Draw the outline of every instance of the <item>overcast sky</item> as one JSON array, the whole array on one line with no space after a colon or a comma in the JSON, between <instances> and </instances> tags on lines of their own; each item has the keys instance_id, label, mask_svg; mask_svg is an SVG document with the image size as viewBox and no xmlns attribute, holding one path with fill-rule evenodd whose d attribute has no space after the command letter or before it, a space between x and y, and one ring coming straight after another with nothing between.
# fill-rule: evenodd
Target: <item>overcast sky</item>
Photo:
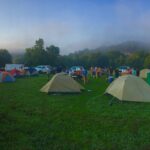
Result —
<instances>
[{"instance_id":1,"label":"overcast sky","mask_svg":"<svg viewBox=\"0 0 150 150\"><path fill-rule=\"evenodd\" d=\"M125 41L134 40L150 42L150 0L0 0L0 48L5 48L12 52L13 51L19 51L23 50L28 47L32 47L38 38L43 38L46 46L53 44L60 47L62 54L66 54L73 51L86 48L94 48L98 47L102 45L118 43Z\"/></svg>"}]
</instances>

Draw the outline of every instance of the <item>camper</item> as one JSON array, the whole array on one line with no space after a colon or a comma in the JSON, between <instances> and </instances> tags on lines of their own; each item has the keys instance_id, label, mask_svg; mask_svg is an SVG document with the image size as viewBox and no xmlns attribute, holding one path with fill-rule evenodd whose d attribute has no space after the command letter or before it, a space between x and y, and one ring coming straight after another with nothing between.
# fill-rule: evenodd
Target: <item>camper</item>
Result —
<instances>
[{"instance_id":1,"label":"camper","mask_svg":"<svg viewBox=\"0 0 150 150\"><path fill-rule=\"evenodd\" d=\"M5 66L5 70L8 71L10 71L14 69L20 70L24 69L24 64L6 64Z\"/></svg>"}]
</instances>

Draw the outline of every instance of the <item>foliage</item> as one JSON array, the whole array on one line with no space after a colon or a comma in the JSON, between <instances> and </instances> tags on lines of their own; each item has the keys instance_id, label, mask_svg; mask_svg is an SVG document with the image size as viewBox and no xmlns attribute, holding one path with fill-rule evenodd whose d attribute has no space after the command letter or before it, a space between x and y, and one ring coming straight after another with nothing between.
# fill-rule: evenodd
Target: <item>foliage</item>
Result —
<instances>
[{"instance_id":1,"label":"foliage","mask_svg":"<svg viewBox=\"0 0 150 150\"><path fill-rule=\"evenodd\" d=\"M9 54L8 50L4 49L0 49L0 67L4 67L5 65L5 64L13 62L12 61L12 57L10 53Z\"/></svg>"},{"instance_id":2,"label":"foliage","mask_svg":"<svg viewBox=\"0 0 150 150\"><path fill-rule=\"evenodd\" d=\"M86 49L74 52L67 55L60 55L60 51L59 47L52 45L48 46L44 49L44 40L42 39L38 39L33 47L29 48L26 49L26 51L25 56L15 58L14 61L18 63L23 62L27 65L32 66L41 65L45 65L58 66L60 65L68 68L74 65L84 66L84 67L88 68L92 66L108 67L112 66L111 67L115 68L122 65L127 65L131 67L138 68L140 69L144 67L150 67L150 63L149 56L150 55L149 51L150 47L149 46L142 43L136 42L127 42L117 45L110 46L106 46L95 49Z\"/></svg>"},{"instance_id":3,"label":"foliage","mask_svg":"<svg viewBox=\"0 0 150 150\"><path fill-rule=\"evenodd\" d=\"M24 64L25 60L24 59L24 55L22 54L18 55L13 56L13 63L18 64Z\"/></svg>"},{"instance_id":4,"label":"foliage","mask_svg":"<svg viewBox=\"0 0 150 150\"><path fill-rule=\"evenodd\" d=\"M150 54L148 55L147 55L144 61L144 67L146 68L150 68Z\"/></svg>"},{"instance_id":5,"label":"foliage","mask_svg":"<svg viewBox=\"0 0 150 150\"><path fill-rule=\"evenodd\" d=\"M49 61L51 65L56 65L57 59L59 55L60 50L58 49L60 48L53 45L52 45L48 47L46 47L46 51L48 56Z\"/></svg>"},{"instance_id":6,"label":"foliage","mask_svg":"<svg viewBox=\"0 0 150 150\"><path fill-rule=\"evenodd\" d=\"M148 53L148 52L141 51L129 53L128 54L118 51L112 51L104 52L94 51L90 50L92 51L82 51L76 52L67 56L62 56L60 61L60 65L62 63L66 66L79 65L84 66L88 68L91 66L109 67L111 66L111 67L115 68L122 65L128 65L131 67L139 68L140 69L144 67L144 62L146 57ZM145 63L149 64L148 60Z\"/></svg>"},{"instance_id":7,"label":"foliage","mask_svg":"<svg viewBox=\"0 0 150 150\"><path fill-rule=\"evenodd\" d=\"M129 65L136 68L141 68L139 69L143 68L144 64L145 56L146 58L147 53L146 53L143 51L139 52L136 52L132 53L128 56L126 60Z\"/></svg>"},{"instance_id":8,"label":"foliage","mask_svg":"<svg viewBox=\"0 0 150 150\"><path fill-rule=\"evenodd\" d=\"M59 48L54 46L53 45L46 48L46 51L44 48L44 40L42 39L40 39L36 41L34 47L30 48L28 48L26 49L25 58L25 64L32 66L33 64L33 66L38 65L54 65L56 63L57 59L57 58L59 55Z\"/></svg>"}]
</instances>

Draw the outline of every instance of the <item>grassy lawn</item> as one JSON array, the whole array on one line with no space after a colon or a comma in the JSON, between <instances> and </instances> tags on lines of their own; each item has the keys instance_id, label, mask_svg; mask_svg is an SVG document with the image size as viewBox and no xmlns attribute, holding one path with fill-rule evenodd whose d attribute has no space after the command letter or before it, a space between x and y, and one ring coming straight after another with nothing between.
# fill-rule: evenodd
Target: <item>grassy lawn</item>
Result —
<instances>
[{"instance_id":1,"label":"grassy lawn","mask_svg":"<svg viewBox=\"0 0 150 150\"><path fill-rule=\"evenodd\" d=\"M80 94L49 95L39 92L40 88L47 82L47 77L43 75L43 76L28 78L17 79L16 83L1 83L0 86L0 150L57 150L61 149L66 150L150 150L150 103L120 102L115 99L111 107L109 103L111 96L101 96L108 85L104 78L100 79L91 79L87 85L85 86L86 90Z\"/></svg>"}]
</instances>

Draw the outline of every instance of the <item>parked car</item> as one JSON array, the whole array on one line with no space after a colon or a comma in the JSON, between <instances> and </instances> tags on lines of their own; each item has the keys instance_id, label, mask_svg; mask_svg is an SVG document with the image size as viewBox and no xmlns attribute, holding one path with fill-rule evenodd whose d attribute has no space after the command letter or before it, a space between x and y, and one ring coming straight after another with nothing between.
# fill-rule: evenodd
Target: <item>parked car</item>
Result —
<instances>
[{"instance_id":1,"label":"parked car","mask_svg":"<svg viewBox=\"0 0 150 150\"><path fill-rule=\"evenodd\" d=\"M120 66L119 68L119 72L124 73L122 72L126 72L131 68L128 66Z\"/></svg>"},{"instance_id":2,"label":"parked car","mask_svg":"<svg viewBox=\"0 0 150 150\"><path fill-rule=\"evenodd\" d=\"M46 73L50 71L51 71L51 67L47 65L38 65L40 66L36 66L35 69L40 73Z\"/></svg>"}]
</instances>

